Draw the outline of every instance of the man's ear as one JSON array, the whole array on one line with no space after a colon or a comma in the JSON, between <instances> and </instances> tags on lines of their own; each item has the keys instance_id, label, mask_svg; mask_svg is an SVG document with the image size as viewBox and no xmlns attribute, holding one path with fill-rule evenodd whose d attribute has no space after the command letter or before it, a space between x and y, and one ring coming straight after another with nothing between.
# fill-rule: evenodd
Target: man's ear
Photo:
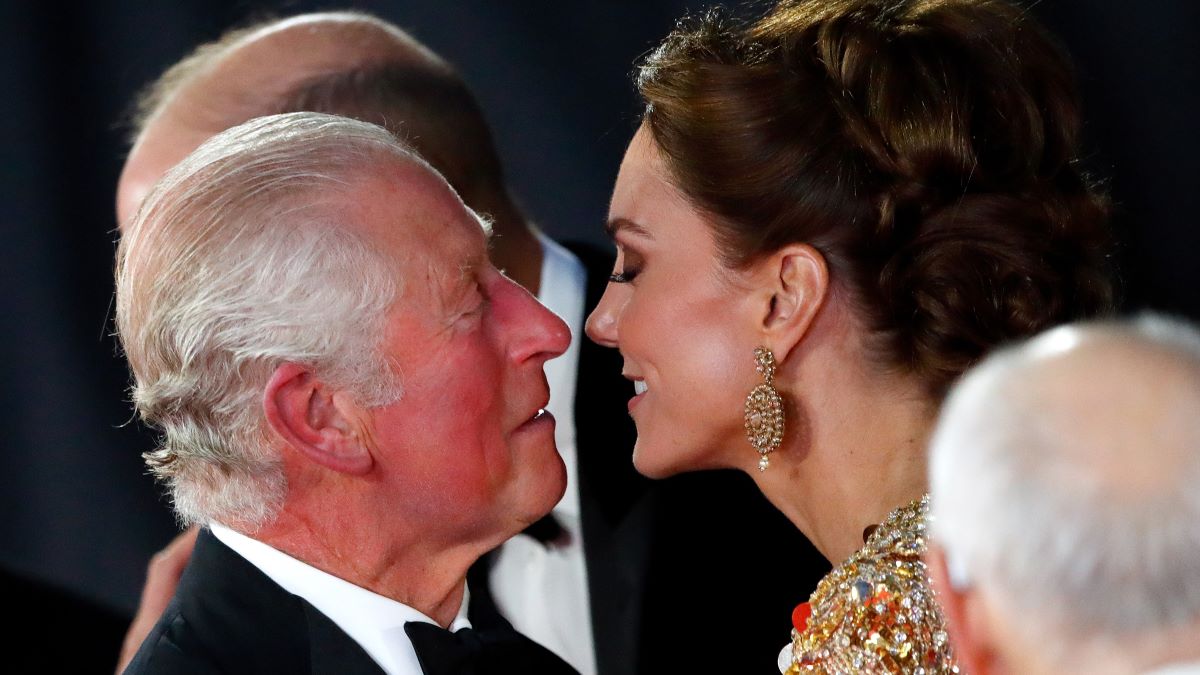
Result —
<instances>
[{"instance_id":1,"label":"man's ear","mask_svg":"<svg viewBox=\"0 0 1200 675\"><path fill-rule=\"evenodd\" d=\"M293 363L285 363L277 368L268 382L263 397L263 407L266 420L271 429L298 452L318 465L338 472L356 475L363 475L372 468L374 460L365 438L361 437L359 421L364 412L347 397L331 389L304 367Z\"/></svg>"},{"instance_id":2,"label":"man's ear","mask_svg":"<svg viewBox=\"0 0 1200 675\"><path fill-rule=\"evenodd\" d=\"M934 543L929 543L925 557L928 573L946 621L946 628L952 642L957 663L962 671L976 675L991 675L1003 671L997 662L997 657L976 595L961 575L951 575L944 549Z\"/></svg>"},{"instance_id":3,"label":"man's ear","mask_svg":"<svg viewBox=\"0 0 1200 675\"><path fill-rule=\"evenodd\" d=\"M766 343L770 345L777 360L782 362L805 335L826 299L829 285L829 276L825 257L812 246L805 244L791 244L779 250L760 263L758 273L770 295L762 315L762 326Z\"/></svg>"}]
</instances>

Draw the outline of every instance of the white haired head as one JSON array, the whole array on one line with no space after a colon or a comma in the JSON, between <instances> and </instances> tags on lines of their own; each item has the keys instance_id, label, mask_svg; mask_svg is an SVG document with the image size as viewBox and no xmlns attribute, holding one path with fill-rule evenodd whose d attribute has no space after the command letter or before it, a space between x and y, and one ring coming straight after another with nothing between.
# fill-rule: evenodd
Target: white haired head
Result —
<instances>
[{"instance_id":1,"label":"white haired head","mask_svg":"<svg viewBox=\"0 0 1200 675\"><path fill-rule=\"evenodd\" d=\"M1066 662L1070 650L1130 650L1132 645L1154 645L1153 636L1200 624L1200 395L1200 332L1179 321L1148 315L1129 322L1105 322L1062 327L990 357L955 386L944 407L931 446L932 531L943 551L953 587L984 586L1000 599L1015 631L1054 662Z\"/></svg>"},{"instance_id":2,"label":"white haired head","mask_svg":"<svg viewBox=\"0 0 1200 675\"><path fill-rule=\"evenodd\" d=\"M287 490L279 459L265 430L261 398L270 373L283 362L301 363L328 384L350 391L364 406L380 405L399 397L399 383L381 353L385 312L397 296L394 267L346 225L346 195L356 182L388 163L425 163L381 127L315 112L258 117L213 137L165 175L146 198L121 238L117 267L117 329L134 375L133 400L143 420L164 432L161 447L145 456L151 471L169 484L178 516L185 523L223 522L251 530L271 520L282 504Z\"/></svg>"}]
</instances>

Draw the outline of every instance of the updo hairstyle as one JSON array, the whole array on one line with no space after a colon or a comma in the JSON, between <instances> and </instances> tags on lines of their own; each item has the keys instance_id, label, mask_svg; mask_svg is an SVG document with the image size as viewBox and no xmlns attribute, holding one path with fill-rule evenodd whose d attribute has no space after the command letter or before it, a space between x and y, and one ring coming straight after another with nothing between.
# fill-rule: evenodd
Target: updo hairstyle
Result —
<instances>
[{"instance_id":1,"label":"updo hairstyle","mask_svg":"<svg viewBox=\"0 0 1200 675\"><path fill-rule=\"evenodd\" d=\"M753 24L740 23L719 12L684 21L640 66L636 82L646 105L644 119L678 188L709 218L726 265L740 268L793 242L809 243L825 255L835 288L848 293L871 336L872 354L880 366L917 375L937 401L955 378L996 344L1035 333L1050 325L1109 312L1113 301L1107 202L1078 167L1080 112L1072 68L1064 51L1026 12L999 0L801 0L781 3Z\"/></svg>"}]
</instances>

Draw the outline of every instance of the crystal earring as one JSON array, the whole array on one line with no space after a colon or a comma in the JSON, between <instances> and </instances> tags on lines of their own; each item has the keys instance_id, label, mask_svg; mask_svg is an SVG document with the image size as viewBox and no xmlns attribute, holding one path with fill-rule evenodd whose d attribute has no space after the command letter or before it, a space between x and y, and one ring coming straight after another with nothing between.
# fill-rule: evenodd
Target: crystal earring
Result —
<instances>
[{"instance_id":1,"label":"crystal earring","mask_svg":"<svg viewBox=\"0 0 1200 675\"><path fill-rule=\"evenodd\" d=\"M767 349L758 346L754 351L757 372L763 376L764 382L753 389L747 397L745 403L745 428L749 441L760 455L758 466L759 471L765 471L769 465L769 454L780 446L783 438L785 422L783 410L782 398L774 386L774 377L777 365L773 353Z\"/></svg>"}]
</instances>

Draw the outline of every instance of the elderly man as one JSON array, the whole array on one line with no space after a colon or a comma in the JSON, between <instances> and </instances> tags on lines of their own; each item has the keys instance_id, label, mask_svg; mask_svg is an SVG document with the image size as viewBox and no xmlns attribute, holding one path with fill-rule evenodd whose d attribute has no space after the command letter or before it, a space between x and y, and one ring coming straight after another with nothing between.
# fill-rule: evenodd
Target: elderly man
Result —
<instances>
[{"instance_id":1,"label":"elderly man","mask_svg":"<svg viewBox=\"0 0 1200 675\"><path fill-rule=\"evenodd\" d=\"M463 628L465 573L478 557L549 512L565 488L565 469L555 449L543 364L568 348L569 333L564 323L489 263L486 228L435 171L381 128L339 117L298 112L254 120L212 138L164 177L126 228L118 254L117 325L135 379L134 400L143 420L164 432L162 446L146 458L152 470L169 484L181 520L206 525L171 605L135 658L128 672L574 672L553 654L511 631L501 636L450 633L442 628Z\"/></svg>"},{"instance_id":2,"label":"elderly man","mask_svg":"<svg viewBox=\"0 0 1200 675\"><path fill-rule=\"evenodd\" d=\"M995 673L1147 673L1180 675L1200 672L1200 408L1200 331L1172 320L1145 317L1130 323L1104 323L1059 328L989 359L956 387L943 411L931 448L932 525L935 541L930 562L961 661L972 675Z\"/></svg>"},{"instance_id":3,"label":"elderly man","mask_svg":"<svg viewBox=\"0 0 1200 675\"><path fill-rule=\"evenodd\" d=\"M696 476L652 484L635 474L629 457L634 435L625 407L631 392L617 353L580 339L546 368L552 394L549 408L559 422L554 436L569 473L567 492L547 519L507 542L471 571L471 618L479 626L502 624L505 619L588 675L626 675L663 672L678 662L677 643L706 643L706 662L721 670L745 666L747 654L770 654L770 638L785 627L790 595L753 593L754 578L743 573L769 558L817 559L793 528L761 499L749 482L725 475ZM260 114L306 110L346 115L379 124L410 143L443 174L471 209L490 215L495 233L490 251L493 262L565 320L579 338L585 309L597 302L612 266L610 256L586 246L561 247L538 232L516 206L506 186L488 127L468 88L446 62L394 26L366 14L337 12L302 15L238 30L202 47L163 74L141 103L135 143L121 177L117 198L118 219L127 221L160 175L212 134ZM152 566L142 609L126 643L130 655L165 603L187 549L186 540ZM804 574L790 573L797 598L807 593ZM705 615L737 618L732 621L694 621L683 618Z\"/></svg>"}]
</instances>

